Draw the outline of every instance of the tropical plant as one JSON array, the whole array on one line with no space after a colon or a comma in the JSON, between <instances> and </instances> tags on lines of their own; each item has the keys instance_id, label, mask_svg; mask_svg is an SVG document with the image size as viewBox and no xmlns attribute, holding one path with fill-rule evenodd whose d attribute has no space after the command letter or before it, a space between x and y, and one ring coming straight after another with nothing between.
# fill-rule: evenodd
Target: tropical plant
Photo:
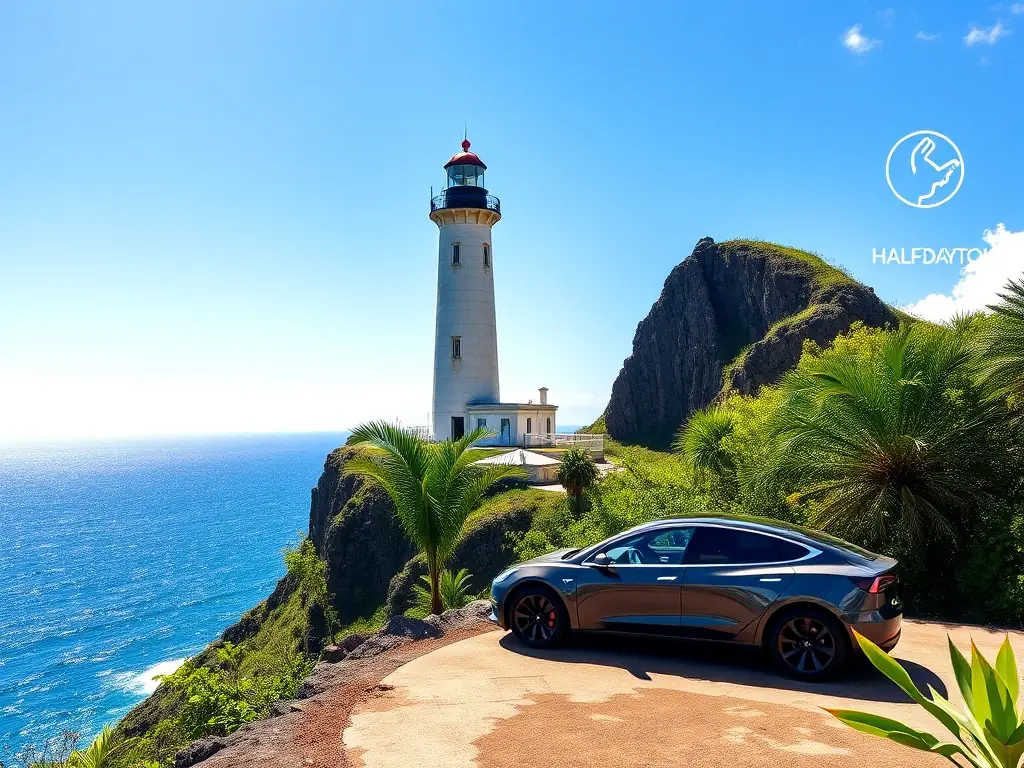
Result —
<instances>
[{"instance_id":1,"label":"tropical plant","mask_svg":"<svg viewBox=\"0 0 1024 768\"><path fill-rule=\"evenodd\" d=\"M674 450L688 460L698 474L720 477L735 472L736 466L734 457L724 444L725 440L733 434L736 424L736 415L730 411L719 406L713 406L704 410L695 412L678 434L673 445Z\"/></svg>"},{"instance_id":2,"label":"tropical plant","mask_svg":"<svg viewBox=\"0 0 1024 768\"><path fill-rule=\"evenodd\" d=\"M441 572L439 582L439 589L443 605L445 609L461 608L471 602L473 597L470 591L470 583L472 576L468 570L464 568L455 573L445 567ZM424 575L420 578L426 586L414 585L413 589L416 609L425 613L431 612L432 604L432 597L430 589L430 581L428 575Z\"/></svg>"},{"instance_id":3,"label":"tropical plant","mask_svg":"<svg viewBox=\"0 0 1024 768\"><path fill-rule=\"evenodd\" d=\"M504 479L523 474L521 469L511 465L487 465L486 469L473 463L475 458L469 449L481 440L494 434L480 427L458 439L433 444L426 442L400 426L378 421L362 425L353 431L350 443L369 447L347 463L345 471L375 479L391 497L398 517L406 533L426 557L431 595L431 613L439 614L444 610L440 589L440 572L453 552L466 519L487 489Z\"/></svg>"},{"instance_id":4,"label":"tropical plant","mask_svg":"<svg viewBox=\"0 0 1024 768\"><path fill-rule=\"evenodd\" d=\"M557 472L557 480L565 489L572 501L573 507L577 513L581 510L583 495L586 490L593 486L600 474L589 452L582 448L569 448L562 456Z\"/></svg>"},{"instance_id":5,"label":"tropical plant","mask_svg":"<svg viewBox=\"0 0 1024 768\"><path fill-rule=\"evenodd\" d=\"M886 544L894 530L909 542L922 542L926 534L954 541L970 511L989 498L990 481L1001 454L997 427L1001 412L990 402L982 402L972 387L971 353L966 335L950 329L915 326L885 335L879 348L860 355L834 349L801 365L782 381L783 402L774 417L770 471L779 486L796 490L792 500L812 503L811 523L872 547Z\"/></svg>"},{"instance_id":6,"label":"tropical plant","mask_svg":"<svg viewBox=\"0 0 1024 768\"><path fill-rule=\"evenodd\" d=\"M988 389L997 397L1006 398L1017 416L1017 421L1024 421L1024 281L1011 281L1005 286L1004 293L999 293L1000 303L987 307L995 312L983 336L983 352L980 356L980 373Z\"/></svg>"},{"instance_id":7,"label":"tropical plant","mask_svg":"<svg viewBox=\"0 0 1024 768\"><path fill-rule=\"evenodd\" d=\"M118 747L115 743L113 732L111 726L105 726L85 750L77 750L70 755L67 762L68 768L109 768L113 754Z\"/></svg>"},{"instance_id":8,"label":"tropical plant","mask_svg":"<svg viewBox=\"0 0 1024 768\"><path fill-rule=\"evenodd\" d=\"M956 680L965 704L964 712L959 710L930 686L928 698L917 687L901 665L869 640L858 634L857 641L870 662L946 728L957 741L948 741L889 718L851 710L827 709L829 713L856 730L884 738L917 749L941 755L955 765L964 765L955 758L963 758L972 768L1019 768L1024 750L1024 726L1018 706L1019 680L1015 657L1007 636L998 652L993 667L972 642L970 664L949 638L949 651Z\"/></svg>"}]
</instances>

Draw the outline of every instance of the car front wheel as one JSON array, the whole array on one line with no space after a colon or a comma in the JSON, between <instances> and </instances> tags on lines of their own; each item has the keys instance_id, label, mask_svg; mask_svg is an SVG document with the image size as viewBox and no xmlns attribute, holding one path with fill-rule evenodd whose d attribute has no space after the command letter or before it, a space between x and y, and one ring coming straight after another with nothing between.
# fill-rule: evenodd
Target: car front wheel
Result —
<instances>
[{"instance_id":1,"label":"car front wheel","mask_svg":"<svg viewBox=\"0 0 1024 768\"><path fill-rule=\"evenodd\" d=\"M776 667L789 676L806 680L824 680L838 674L845 664L847 656L847 642L844 628L839 620L823 611L810 608L796 608L785 611L773 621L768 647Z\"/></svg>"},{"instance_id":2,"label":"car front wheel","mask_svg":"<svg viewBox=\"0 0 1024 768\"><path fill-rule=\"evenodd\" d=\"M538 586L525 588L514 595L510 615L510 623L512 631L521 642L528 646L536 648L548 648L555 647L563 642L569 630L569 618L562 601L546 588Z\"/></svg>"}]
</instances>

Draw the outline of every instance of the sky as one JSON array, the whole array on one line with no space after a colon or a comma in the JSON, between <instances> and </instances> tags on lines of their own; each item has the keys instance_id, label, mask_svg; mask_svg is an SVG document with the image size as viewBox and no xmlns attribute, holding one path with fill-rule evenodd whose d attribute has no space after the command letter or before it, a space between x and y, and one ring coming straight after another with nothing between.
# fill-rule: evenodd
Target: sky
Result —
<instances>
[{"instance_id":1,"label":"sky","mask_svg":"<svg viewBox=\"0 0 1024 768\"><path fill-rule=\"evenodd\" d=\"M425 425L430 407L438 230L428 218L429 193L444 184L442 167L467 132L504 214L493 235L502 398L525 401L546 385L563 424L585 424L600 414L636 331L669 274L702 236L762 238L815 251L874 288L884 300L935 320L986 305L1006 279L1024 270L1024 3L712 2L619 3L317 2L0 0L0 441L74 439L189 433L338 430L375 417ZM962 187L945 205L924 210L901 203L886 183L886 157L899 138L922 129L953 139L963 158ZM873 255L894 249L988 248L972 265L884 262Z\"/></svg>"}]
</instances>

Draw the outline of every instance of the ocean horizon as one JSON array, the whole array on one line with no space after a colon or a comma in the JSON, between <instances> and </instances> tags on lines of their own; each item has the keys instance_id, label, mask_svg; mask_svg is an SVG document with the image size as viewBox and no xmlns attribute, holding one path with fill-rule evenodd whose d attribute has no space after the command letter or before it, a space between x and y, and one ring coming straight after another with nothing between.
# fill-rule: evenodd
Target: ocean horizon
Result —
<instances>
[{"instance_id":1,"label":"ocean horizon","mask_svg":"<svg viewBox=\"0 0 1024 768\"><path fill-rule=\"evenodd\" d=\"M0 445L0 525L5 533L0 548L0 763L30 744L40 745L67 729L82 733L83 741L119 718L157 687L153 676L170 673L266 596L285 571L281 552L307 532L310 497L329 451L343 444L348 433L308 433L135 438L96 442L9 443Z\"/></svg>"}]
</instances>

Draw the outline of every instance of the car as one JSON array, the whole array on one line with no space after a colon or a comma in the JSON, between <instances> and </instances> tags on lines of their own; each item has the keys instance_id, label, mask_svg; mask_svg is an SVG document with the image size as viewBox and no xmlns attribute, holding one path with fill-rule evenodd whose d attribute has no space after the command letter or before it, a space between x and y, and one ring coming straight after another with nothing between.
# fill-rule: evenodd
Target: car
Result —
<instances>
[{"instance_id":1,"label":"car","mask_svg":"<svg viewBox=\"0 0 1024 768\"><path fill-rule=\"evenodd\" d=\"M559 550L516 565L496 576L491 587L491 620L532 648L554 648L576 631L700 639L761 647L783 673L809 681L837 675L859 648L853 634L854 630L889 652L900 639L903 605L898 595L897 562L820 532L765 519L730 517L687 517L657 520L626 531L588 548Z\"/></svg>"}]
</instances>

